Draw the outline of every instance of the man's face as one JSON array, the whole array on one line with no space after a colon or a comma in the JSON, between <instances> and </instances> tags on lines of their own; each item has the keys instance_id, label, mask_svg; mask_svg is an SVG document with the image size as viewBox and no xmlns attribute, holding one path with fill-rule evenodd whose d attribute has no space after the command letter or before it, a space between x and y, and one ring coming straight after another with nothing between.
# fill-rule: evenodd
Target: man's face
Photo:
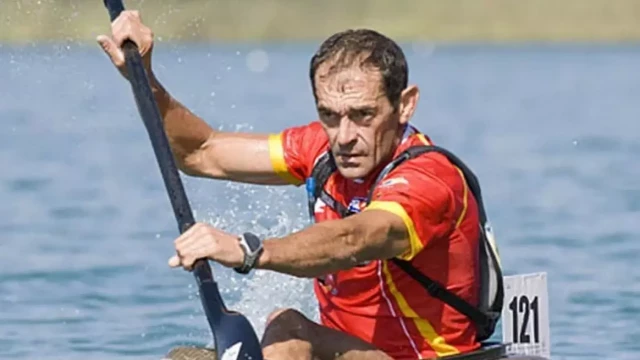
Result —
<instances>
[{"instance_id":1,"label":"man's face","mask_svg":"<svg viewBox=\"0 0 640 360\"><path fill-rule=\"evenodd\" d=\"M355 65L330 72L330 64L324 63L317 69L315 77L315 88L317 100L317 108L320 120L328 136L332 152L335 158L338 169L344 177L352 179L365 177L384 161L390 159L401 139L404 124L408 122L413 113L418 96L417 87L409 87L403 92L399 107L395 110L384 93L381 75L377 69Z\"/></svg>"}]
</instances>

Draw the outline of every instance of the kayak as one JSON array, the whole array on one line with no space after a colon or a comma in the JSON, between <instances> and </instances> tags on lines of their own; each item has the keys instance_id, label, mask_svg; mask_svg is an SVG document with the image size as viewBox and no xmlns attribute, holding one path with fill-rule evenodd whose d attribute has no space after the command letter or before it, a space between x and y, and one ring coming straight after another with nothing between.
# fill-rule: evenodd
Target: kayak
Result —
<instances>
[{"instance_id":1,"label":"kayak","mask_svg":"<svg viewBox=\"0 0 640 360\"><path fill-rule=\"evenodd\" d=\"M476 351L440 358L448 360L551 360L550 345L548 293L546 273L542 273L520 274L504 276L505 292L505 305L502 312L502 339L500 340L482 342L482 347ZM216 351L208 348L184 346L173 348L162 360L217 360Z\"/></svg>"},{"instance_id":2,"label":"kayak","mask_svg":"<svg viewBox=\"0 0 640 360\"><path fill-rule=\"evenodd\" d=\"M550 360L543 357L532 355L509 354L507 350L507 345L502 343L491 343L485 345L480 349L473 352L440 358L448 360ZM215 350L201 347L176 347L169 352L162 360L217 360Z\"/></svg>"},{"instance_id":3,"label":"kayak","mask_svg":"<svg viewBox=\"0 0 640 360\"><path fill-rule=\"evenodd\" d=\"M454 360L547 360L551 359L550 342L548 294L546 272L504 276L504 291L505 306L503 306L501 318L502 324L502 339L500 340L482 342L482 347L473 352L444 357L439 359ZM202 347L175 347L162 360L217 360L215 350ZM256 351L260 352L258 343Z\"/></svg>"}]
</instances>

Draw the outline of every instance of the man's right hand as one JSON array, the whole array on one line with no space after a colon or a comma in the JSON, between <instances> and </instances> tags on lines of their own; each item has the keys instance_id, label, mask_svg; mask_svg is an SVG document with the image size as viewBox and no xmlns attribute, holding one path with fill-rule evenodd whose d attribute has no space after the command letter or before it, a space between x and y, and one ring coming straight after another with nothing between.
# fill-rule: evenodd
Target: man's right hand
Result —
<instances>
[{"instance_id":1,"label":"man's right hand","mask_svg":"<svg viewBox=\"0 0 640 360\"><path fill-rule=\"evenodd\" d=\"M101 35L97 36L97 41L102 48L123 76L127 79L127 70L125 64L125 58L122 49L123 43L127 40L131 40L137 45L142 58L145 69L150 77L152 77L151 64L151 57L153 46L153 34L150 28L143 24L138 11L127 10L122 12L117 19L112 22L111 26L112 32L111 36Z\"/></svg>"}]
</instances>

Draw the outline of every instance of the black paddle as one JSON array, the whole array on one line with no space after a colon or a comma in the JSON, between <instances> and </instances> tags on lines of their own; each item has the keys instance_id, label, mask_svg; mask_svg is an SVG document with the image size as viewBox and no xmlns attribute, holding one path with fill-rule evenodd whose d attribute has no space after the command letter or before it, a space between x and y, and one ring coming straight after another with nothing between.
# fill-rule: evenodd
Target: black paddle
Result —
<instances>
[{"instance_id":1,"label":"black paddle","mask_svg":"<svg viewBox=\"0 0 640 360\"><path fill-rule=\"evenodd\" d=\"M128 40L122 46L124 52L129 78L137 106L148 133L180 231L182 233L189 229L195 222L189 203L164 131L160 113L152 93L149 81L146 73L136 44ZM253 328L245 316L238 312L230 311L226 308L222 299L208 263L205 259L199 259L194 266L193 273L197 281L201 301L215 341L217 359L229 360L244 359L263 360L259 341ZM124 9L123 0L103 0L112 21L116 19Z\"/></svg>"}]
</instances>

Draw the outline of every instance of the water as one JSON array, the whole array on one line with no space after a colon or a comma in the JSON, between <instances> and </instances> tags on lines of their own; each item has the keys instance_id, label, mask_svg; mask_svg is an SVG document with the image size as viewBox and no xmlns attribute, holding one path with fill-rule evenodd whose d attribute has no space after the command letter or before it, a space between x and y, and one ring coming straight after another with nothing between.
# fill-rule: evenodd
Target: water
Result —
<instances>
[{"instance_id":1,"label":"water","mask_svg":"<svg viewBox=\"0 0 640 360\"><path fill-rule=\"evenodd\" d=\"M61 45L17 48L4 45L0 49L0 116L4 130L0 132L0 234L0 359L158 359L175 345L212 343L191 274L166 266L177 230L153 155L129 89L97 47L78 48ZM549 278L553 359L633 359L639 351L640 293L639 245L636 239L640 234L640 167L634 158L640 151L640 49L620 47L456 47L407 45L412 81L421 87L422 95L414 123L467 161L480 177L487 205L499 238L504 267L509 274L547 270ZM313 46L271 46L252 53L253 47L176 46L159 42L153 59L159 76L174 95L218 129L271 132L312 120L315 114L307 77L307 65ZM307 225L302 189L251 186L184 178L197 217L233 232L248 230L279 236ZM265 316L275 307L295 306L313 317L317 316L309 282L262 271L248 278L214 266L229 306L247 313L260 334Z\"/></svg>"}]
</instances>

